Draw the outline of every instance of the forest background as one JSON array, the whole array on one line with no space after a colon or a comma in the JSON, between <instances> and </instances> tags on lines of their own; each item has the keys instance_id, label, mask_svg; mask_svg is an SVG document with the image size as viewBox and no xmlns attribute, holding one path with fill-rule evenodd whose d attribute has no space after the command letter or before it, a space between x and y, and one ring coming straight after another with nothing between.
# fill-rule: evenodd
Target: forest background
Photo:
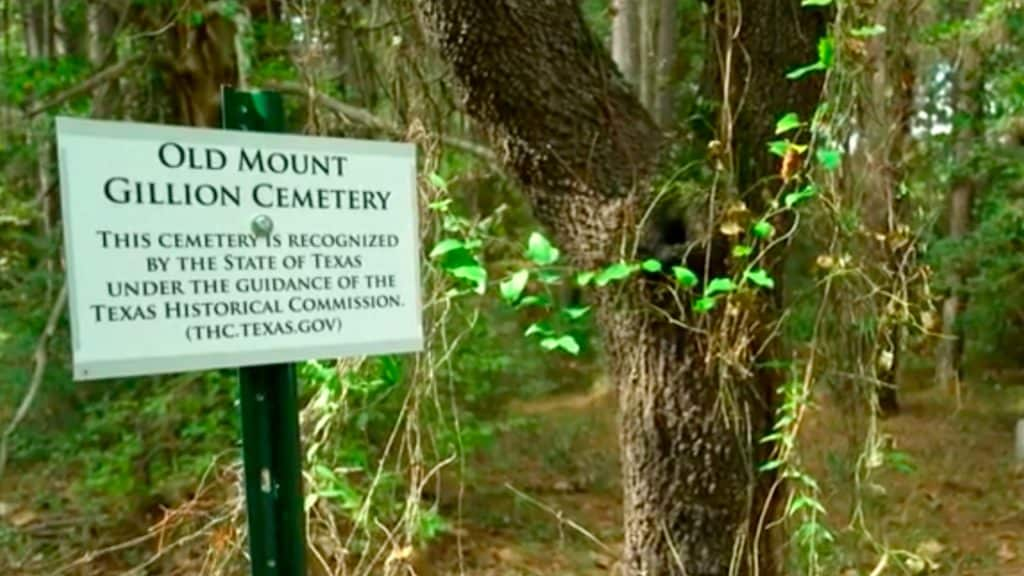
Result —
<instances>
[{"instance_id":1,"label":"forest background","mask_svg":"<svg viewBox=\"0 0 1024 576\"><path fill-rule=\"evenodd\" d=\"M1024 57L1024 10L1019 0L808 0L769 3L816 17L824 26L770 66L740 31L750 1L588 0L577 3L589 37L608 51L647 119L666 137L652 213L685 219L685 234L656 247L688 246L703 256L724 242L726 268L713 274L679 253L623 249L615 259L586 260L571 234L554 229L508 147L491 147L497 122L473 103L473 85L443 35L448 20L429 11L461 4L412 0L320 1L3 0L0 4L0 548L3 574L242 574L246 571L236 374L224 371L98 382L72 383L53 120L58 115L202 126L218 126L221 85L261 87L285 93L289 128L295 133L413 141L419 146L428 350L418 356L309 361L300 367L311 570L326 574L602 574L632 562L621 496L637 485L620 463L619 407L603 295L627 286L672 283L669 308L680 332L694 328L726 366L767 363L783 375L756 467L789 480L777 497L782 567L805 574L1012 574L1024 572L1022 485L1013 450L1014 425L1024 413L1020 358L1024 357ZM754 324L784 351L752 357L738 346ZM746 72L750 98L734 97L723 70ZM745 189L747 155L760 171L752 197ZM786 34L786 23L769 21L761 34ZM792 109L760 109L761 102L794 102ZM729 131L756 125L747 141ZM708 211L708 190L723 198ZM537 44L525 30L522 50Z\"/></svg>"}]
</instances>

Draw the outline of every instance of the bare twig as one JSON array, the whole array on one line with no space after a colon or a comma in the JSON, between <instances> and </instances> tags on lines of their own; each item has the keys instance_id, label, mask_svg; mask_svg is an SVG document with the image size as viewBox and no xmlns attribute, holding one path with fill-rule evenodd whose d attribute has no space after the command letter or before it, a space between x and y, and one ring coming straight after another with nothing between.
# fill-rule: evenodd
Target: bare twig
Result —
<instances>
[{"instance_id":1,"label":"bare twig","mask_svg":"<svg viewBox=\"0 0 1024 576\"><path fill-rule=\"evenodd\" d=\"M310 100L350 121L394 136L403 136L405 132L400 126L380 117L365 109L347 104L318 91L314 91ZM492 167L497 168L498 164L496 156L489 148L476 142L456 137L442 135L438 137L444 145L476 156L489 163ZM305 85L293 82L269 83L267 88L286 94L300 95L306 97L310 97L310 89Z\"/></svg>"},{"instance_id":2,"label":"bare twig","mask_svg":"<svg viewBox=\"0 0 1024 576\"><path fill-rule=\"evenodd\" d=\"M506 481L505 485L507 489L517 496L545 511L554 516L559 522L568 526L602 549L605 552L615 557L618 557L614 550L581 525L573 520L565 517L562 511L558 510L519 490Z\"/></svg>"},{"instance_id":3,"label":"bare twig","mask_svg":"<svg viewBox=\"0 0 1024 576\"><path fill-rule=\"evenodd\" d=\"M0 477L2 479L6 465L9 439L27 414L41 386L48 359L48 345L67 302L68 289L65 281L51 309L48 320L42 333L38 339L34 354L35 367L28 390L12 419L8 424L0 441Z\"/></svg>"}]
</instances>

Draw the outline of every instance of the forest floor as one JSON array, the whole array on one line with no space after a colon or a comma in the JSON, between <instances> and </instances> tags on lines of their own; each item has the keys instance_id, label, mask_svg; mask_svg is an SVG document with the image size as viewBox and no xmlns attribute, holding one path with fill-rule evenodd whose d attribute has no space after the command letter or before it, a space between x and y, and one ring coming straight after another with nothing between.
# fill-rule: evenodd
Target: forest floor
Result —
<instances>
[{"instance_id":1,"label":"forest floor","mask_svg":"<svg viewBox=\"0 0 1024 576\"><path fill-rule=\"evenodd\" d=\"M804 430L805 466L821 485L830 528L837 538L825 572L849 576L873 574L885 549L890 551L887 568L877 574L912 574L903 551L919 555L929 574L1024 576L1024 472L1014 464L1013 449L1015 421L1024 416L1024 386L986 383L959 401L936 389L913 391L902 396L902 414L879 422L879 434L900 465L877 468L856 490L850 458L861 452L863 436L850 434L854 427L827 398L819 401ZM502 436L499 447L481 456L462 503L462 528L418 564L421 574L514 575L608 575L622 544L614 395L599 392L513 406L511 412L525 423ZM859 507L868 526L851 521Z\"/></svg>"},{"instance_id":2,"label":"forest floor","mask_svg":"<svg viewBox=\"0 0 1024 576\"><path fill-rule=\"evenodd\" d=\"M930 574L1024 576L1024 474L1012 459L1015 422L1024 415L1024 385L997 378L971 389L960 403L937 388L903 393L901 415L879 422L879 435L899 457L899 466L883 466L856 484L851 463L862 450L861 437L849 431L865 429L827 398L819 399L805 426L803 464L822 486L822 501L828 512L827 526L837 537L823 573L850 576L874 574L883 550L913 552L932 562ZM420 576L463 574L467 576L564 575L593 576L613 574L622 539L614 393L600 390L510 405L506 425L493 446L478 453L468 467L461 500L455 490L443 496L442 511L454 527L423 554L413 558L412 566ZM19 493L4 493L0 485L0 533L36 530L38 523L19 504ZM908 574L897 551L881 574ZM18 486L51 487L54 478L19 479ZM0 574L39 576L43 573L5 570L0 538ZM868 526L850 522L861 509Z\"/></svg>"}]
</instances>

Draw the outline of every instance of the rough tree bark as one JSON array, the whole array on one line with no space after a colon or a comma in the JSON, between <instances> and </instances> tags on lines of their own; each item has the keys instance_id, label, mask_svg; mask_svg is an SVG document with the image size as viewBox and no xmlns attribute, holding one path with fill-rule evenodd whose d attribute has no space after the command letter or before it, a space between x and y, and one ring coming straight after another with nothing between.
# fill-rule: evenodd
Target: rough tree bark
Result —
<instances>
[{"instance_id":1,"label":"rough tree bark","mask_svg":"<svg viewBox=\"0 0 1024 576\"><path fill-rule=\"evenodd\" d=\"M969 39L963 49L957 72L954 94L956 113L964 118L956 127L956 142L955 153L959 167L949 197L949 219L948 238L955 242L962 240L971 230L971 214L977 182L969 166L975 141L980 135L979 123L984 116L984 103L982 98L983 74L982 54L977 40ZM942 315L942 340L938 348L936 375L939 384L958 394L962 372L962 358L965 339L961 318L966 302L964 291L964 271L955 266L947 278L948 293L943 302ZM979 0L970 0L967 16L971 17L978 13Z\"/></svg>"},{"instance_id":2,"label":"rough tree bark","mask_svg":"<svg viewBox=\"0 0 1024 576\"><path fill-rule=\"evenodd\" d=\"M620 246L628 245L651 198L650 183L660 169L666 147L660 131L617 70L610 56L589 33L576 0L418 0L420 12L462 89L466 110L489 129L508 169L519 179L540 221L549 229L576 265L589 270L621 258ZM619 390L625 533L623 566L625 575L725 575L736 557L740 574L749 572L754 555L749 518L760 510L751 448L772 410L763 379L754 370L725 382L706 360L702 339L665 321L650 305L659 292L654 283L635 282L622 289L600 291L596 307L608 354L609 369ZM785 70L812 59L820 28L810 26L798 0L748 0L743 6L754 17L737 37L753 49L746 77L753 79L747 90L762 99L735 118L738 126L750 131L749 149L759 151L767 140L752 141L772 132L777 115L792 109L808 114L815 101L783 80ZM745 427L721 415L724 390L739 412L757 413ZM759 575L772 575L771 554L762 554ZM777 170L773 162L753 160L764 176ZM741 91L729 91L730 98L739 98Z\"/></svg>"},{"instance_id":3,"label":"rough tree bark","mask_svg":"<svg viewBox=\"0 0 1024 576\"><path fill-rule=\"evenodd\" d=\"M205 127L213 127L219 124L221 87L225 85L236 85L239 76L237 54L235 50L237 28L233 21L214 10L212 4L205 7L202 24L178 23L166 37L169 54L168 69L173 88L180 120L184 124Z\"/></svg>"}]
</instances>

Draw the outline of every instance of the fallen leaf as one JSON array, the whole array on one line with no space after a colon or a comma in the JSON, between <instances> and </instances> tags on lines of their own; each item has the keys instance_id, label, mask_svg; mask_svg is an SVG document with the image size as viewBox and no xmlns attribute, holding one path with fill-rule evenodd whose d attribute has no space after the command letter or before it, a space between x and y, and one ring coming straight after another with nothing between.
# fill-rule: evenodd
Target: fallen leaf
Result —
<instances>
[{"instance_id":1,"label":"fallen leaf","mask_svg":"<svg viewBox=\"0 0 1024 576\"><path fill-rule=\"evenodd\" d=\"M504 547L497 550L495 554L498 560L505 564L510 564L519 563L522 559L521 555L511 548Z\"/></svg>"},{"instance_id":2,"label":"fallen leaf","mask_svg":"<svg viewBox=\"0 0 1024 576\"><path fill-rule=\"evenodd\" d=\"M931 311L924 311L921 315L921 321L922 325L926 330L931 331L937 327L938 323L937 318L935 313Z\"/></svg>"},{"instance_id":3,"label":"fallen leaf","mask_svg":"<svg viewBox=\"0 0 1024 576\"><path fill-rule=\"evenodd\" d=\"M393 549L386 561L387 565L396 562L406 562L413 556L413 548L410 546L404 546L404 547Z\"/></svg>"},{"instance_id":4,"label":"fallen leaf","mask_svg":"<svg viewBox=\"0 0 1024 576\"><path fill-rule=\"evenodd\" d=\"M730 204L726 209L725 214L731 218L729 219L739 219L749 214L750 210L743 201L737 201Z\"/></svg>"},{"instance_id":5,"label":"fallen leaf","mask_svg":"<svg viewBox=\"0 0 1024 576\"><path fill-rule=\"evenodd\" d=\"M555 492L566 493L573 492L573 484L566 480L560 480L554 483L553 488Z\"/></svg>"},{"instance_id":6,"label":"fallen leaf","mask_svg":"<svg viewBox=\"0 0 1024 576\"><path fill-rule=\"evenodd\" d=\"M789 182L800 170L802 162L802 158L799 152L793 147L791 146L787 148L780 171L780 176L784 182Z\"/></svg>"},{"instance_id":7,"label":"fallen leaf","mask_svg":"<svg viewBox=\"0 0 1024 576\"><path fill-rule=\"evenodd\" d=\"M30 510L24 510L14 514L10 520L11 525L16 528L20 528L33 522L39 517L36 513Z\"/></svg>"},{"instance_id":8,"label":"fallen leaf","mask_svg":"<svg viewBox=\"0 0 1024 576\"><path fill-rule=\"evenodd\" d=\"M883 350L878 359L879 367L887 371L892 369L894 362L894 356L893 352L888 350Z\"/></svg>"},{"instance_id":9,"label":"fallen leaf","mask_svg":"<svg viewBox=\"0 0 1024 576\"><path fill-rule=\"evenodd\" d=\"M920 574L924 572L927 566L924 560L916 556L909 556L904 561L907 568L912 574Z\"/></svg>"},{"instance_id":10,"label":"fallen leaf","mask_svg":"<svg viewBox=\"0 0 1024 576\"><path fill-rule=\"evenodd\" d=\"M997 556L1002 563L1007 563L1017 559L1017 554L1008 541L1002 541L997 552Z\"/></svg>"},{"instance_id":11,"label":"fallen leaf","mask_svg":"<svg viewBox=\"0 0 1024 576\"><path fill-rule=\"evenodd\" d=\"M945 547L935 539L922 542L918 545L915 552L922 557L928 560L935 560L941 553L945 551Z\"/></svg>"},{"instance_id":12,"label":"fallen leaf","mask_svg":"<svg viewBox=\"0 0 1024 576\"><path fill-rule=\"evenodd\" d=\"M744 230L737 222L733 221L729 221L722 224L720 228L721 233L726 236L737 236Z\"/></svg>"}]
</instances>

